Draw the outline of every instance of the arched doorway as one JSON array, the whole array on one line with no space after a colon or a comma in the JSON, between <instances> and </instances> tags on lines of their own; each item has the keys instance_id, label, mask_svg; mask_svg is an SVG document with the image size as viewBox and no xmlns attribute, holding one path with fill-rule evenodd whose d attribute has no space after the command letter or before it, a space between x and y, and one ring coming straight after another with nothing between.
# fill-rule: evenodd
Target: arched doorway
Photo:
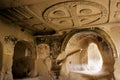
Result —
<instances>
[{"instance_id":1,"label":"arched doorway","mask_svg":"<svg viewBox=\"0 0 120 80\"><path fill-rule=\"evenodd\" d=\"M0 44L0 72L1 74L2 67L3 55L3 49L1 41Z\"/></svg>"},{"instance_id":2,"label":"arched doorway","mask_svg":"<svg viewBox=\"0 0 120 80\"><path fill-rule=\"evenodd\" d=\"M12 69L13 77L16 78L22 78L29 77L30 76L30 72L33 70L34 66L35 56L36 58L35 50L34 46L30 43L26 41L18 41L15 46L14 50L13 63Z\"/></svg>"},{"instance_id":3,"label":"arched doorway","mask_svg":"<svg viewBox=\"0 0 120 80\"><path fill-rule=\"evenodd\" d=\"M90 74L95 72L95 73L100 71L100 70L104 68L102 67L106 68L103 70L106 70L111 73L113 73L114 69L113 66L114 68L114 55L116 55L117 54L113 52L116 52L114 45L112 42L111 38L103 31L97 28L93 29L87 28L88 29L84 29L73 31L67 36L63 43L62 50L64 50L66 52L66 56L67 55L72 52L76 50L79 50L79 52L77 52L67 57L67 58L63 66L62 67L61 73L64 75L68 75L70 73L85 73ZM98 66L93 66L91 67L92 62L95 62L95 58L97 59L100 65L97 64L97 61L95 65L97 65ZM92 48L95 53L92 52L90 48ZM96 50L93 49L94 46Z\"/></svg>"}]
</instances>

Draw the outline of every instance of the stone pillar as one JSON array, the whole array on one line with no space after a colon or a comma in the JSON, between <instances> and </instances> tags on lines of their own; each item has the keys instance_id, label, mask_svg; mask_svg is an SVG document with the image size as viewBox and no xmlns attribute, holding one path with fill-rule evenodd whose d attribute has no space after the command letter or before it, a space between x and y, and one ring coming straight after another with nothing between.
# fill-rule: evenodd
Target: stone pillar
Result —
<instances>
[{"instance_id":1,"label":"stone pillar","mask_svg":"<svg viewBox=\"0 0 120 80\"><path fill-rule=\"evenodd\" d=\"M3 45L3 61L2 65L1 78L0 80L13 80L12 71L12 67L13 57L15 42L15 38L12 36L8 36L4 37L4 40L2 41Z\"/></svg>"}]
</instances>

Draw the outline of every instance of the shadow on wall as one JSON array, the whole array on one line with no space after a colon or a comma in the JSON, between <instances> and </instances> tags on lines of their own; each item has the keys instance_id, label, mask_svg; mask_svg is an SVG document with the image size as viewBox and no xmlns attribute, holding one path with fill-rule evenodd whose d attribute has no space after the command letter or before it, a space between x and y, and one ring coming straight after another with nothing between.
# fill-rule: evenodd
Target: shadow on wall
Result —
<instances>
[{"instance_id":1,"label":"shadow on wall","mask_svg":"<svg viewBox=\"0 0 120 80\"><path fill-rule=\"evenodd\" d=\"M13 63L12 69L13 77L14 78L21 78L30 77L29 73L34 69L34 63L36 54L35 56L35 50L34 46L29 43L30 42L22 41L18 41L15 46L14 50Z\"/></svg>"}]
</instances>

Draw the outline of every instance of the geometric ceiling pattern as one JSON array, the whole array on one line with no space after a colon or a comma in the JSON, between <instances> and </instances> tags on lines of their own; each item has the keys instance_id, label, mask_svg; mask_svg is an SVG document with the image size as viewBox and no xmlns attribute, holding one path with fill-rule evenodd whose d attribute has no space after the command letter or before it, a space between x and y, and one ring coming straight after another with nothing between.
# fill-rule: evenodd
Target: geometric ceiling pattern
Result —
<instances>
[{"instance_id":1,"label":"geometric ceiling pattern","mask_svg":"<svg viewBox=\"0 0 120 80\"><path fill-rule=\"evenodd\" d=\"M59 3L52 6L48 8L44 11L43 16L44 20L51 24L53 24L55 26L59 26L63 27L66 26L71 27L86 26L95 24L106 23L108 20L108 12L106 8L101 4L95 3L97 2L85 1L66 1L68 2Z\"/></svg>"},{"instance_id":2,"label":"geometric ceiling pattern","mask_svg":"<svg viewBox=\"0 0 120 80\"><path fill-rule=\"evenodd\" d=\"M3 0L2 3L0 1L0 17L1 19L4 18L11 22L20 26L21 28L30 30L33 34L48 35L54 34L60 31L69 30L76 28L81 28L95 26L100 24L116 22L120 22L120 0L29 0L20 0L17 3L18 0ZM4 6L3 4L4 2Z\"/></svg>"}]
</instances>

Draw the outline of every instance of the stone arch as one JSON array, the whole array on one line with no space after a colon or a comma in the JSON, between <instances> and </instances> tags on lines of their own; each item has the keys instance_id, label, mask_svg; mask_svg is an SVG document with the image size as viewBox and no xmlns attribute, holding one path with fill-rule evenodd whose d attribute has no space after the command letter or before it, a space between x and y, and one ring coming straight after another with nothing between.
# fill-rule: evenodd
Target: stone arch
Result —
<instances>
[{"instance_id":1,"label":"stone arch","mask_svg":"<svg viewBox=\"0 0 120 80\"><path fill-rule=\"evenodd\" d=\"M0 72L1 74L2 67L3 55L3 49L1 41L0 44Z\"/></svg>"},{"instance_id":2,"label":"stone arch","mask_svg":"<svg viewBox=\"0 0 120 80\"><path fill-rule=\"evenodd\" d=\"M112 50L112 53L114 57L118 57L118 55L114 44L112 40L108 34L104 31L103 30L96 27L92 28L88 28L78 29L73 30L67 34L63 42L61 47L61 51L64 51L66 48L67 44L71 37L77 33L81 33L88 32L86 33L92 32L99 35L98 37L97 37L100 41L102 36L102 38L108 43L106 44L109 44ZM99 36L101 36L100 38ZM84 36L83 35L83 37L84 37Z\"/></svg>"},{"instance_id":3,"label":"stone arch","mask_svg":"<svg viewBox=\"0 0 120 80\"><path fill-rule=\"evenodd\" d=\"M88 60L87 56L88 58L87 54L88 55L86 51L87 51L89 44L93 42L96 43L100 52L102 57L103 63L102 67L106 67L107 65L107 68L104 69L106 69L110 72L113 72L114 70L114 56L116 56L117 55L116 50L113 43L111 39L107 33L106 33L102 30L98 28L87 28L83 29L77 30L72 31L68 34L63 42L62 49L62 51L66 51L64 52L69 53L75 51L76 49L80 49L81 50L81 48L83 52L84 50L84 54L86 54L81 56L84 57L84 62L82 63L86 64L88 63L87 60L88 62L87 58ZM60 72L64 72L66 70L67 73L63 73L63 74L67 74L69 73L68 66L66 69L63 67L65 67L72 63L77 64L81 63L79 61L79 59L82 59L78 56L76 56L74 60L73 57L71 57L71 60L73 60L75 61L70 61L68 57L65 64L65 66L64 64L62 69L64 69ZM80 55L81 52L80 53L78 52L73 55ZM111 67L108 68L108 66L109 66ZM72 41L69 40L73 39L72 40ZM68 59L68 63L67 61Z\"/></svg>"},{"instance_id":4,"label":"stone arch","mask_svg":"<svg viewBox=\"0 0 120 80\"><path fill-rule=\"evenodd\" d=\"M12 69L13 77L16 78L20 78L29 77L30 76L30 72L34 69L34 65L36 56L35 48L32 44L32 43L25 41L18 41L15 45L13 59L13 64Z\"/></svg>"}]
</instances>

